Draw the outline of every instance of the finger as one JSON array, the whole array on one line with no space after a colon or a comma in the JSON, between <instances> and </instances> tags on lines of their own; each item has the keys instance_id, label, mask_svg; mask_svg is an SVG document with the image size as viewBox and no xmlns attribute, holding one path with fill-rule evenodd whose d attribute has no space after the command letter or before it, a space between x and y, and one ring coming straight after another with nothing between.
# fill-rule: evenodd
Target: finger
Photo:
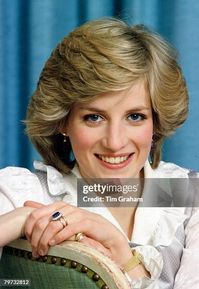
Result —
<instances>
[{"instance_id":1,"label":"finger","mask_svg":"<svg viewBox=\"0 0 199 289\"><path fill-rule=\"evenodd\" d=\"M66 203L62 202L57 202L49 205L45 205L42 207L36 209L32 212L31 213L27 219L25 225L25 234L29 241L31 238L31 237L34 226L39 219L46 215L49 217L50 216L56 211L61 209L63 206L67 206Z\"/></svg>"},{"instance_id":2,"label":"finger","mask_svg":"<svg viewBox=\"0 0 199 289\"><path fill-rule=\"evenodd\" d=\"M62 230L49 241L49 245L52 246L59 244L68 239L70 240L70 239L74 238L75 234L76 234L81 231L82 233L84 227L84 232L86 232L86 228L85 226L82 226L82 222L80 222L75 224L76 228L75 230L74 228L74 224L73 224ZM79 242L83 243L89 246L94 248L103 254L109 257L109 258L113 258L112 257L111 251L98 241L89 237L85 235ZM89 234L89 229L87 229L87 233Z\"/></svg>"},{"instance_id":3,"label":"finger","mask_svg":"<svg viewBox=\"0 0 199 289\"><path fill-rule=\"evenodd\" d=\"M55 221L51 221L51 215L50 218L47 225L46 225L45 229L39 228L40 224L42 226L42 223L39 222L35 224L34 230L34 234L32 234L32 242L37 246L37 250L41 256L43 254L45 255L47 252L49 248L49 240L55 236L59 231L63 229L63 223L59 219ZM78 211L77 209L71 206L69 207L62 207L62 212L65 223L66 221L66 226L70 223L74 223L82 219L82 215L80 211L78 215ZM73 235L70 239L74 240L74 239ZM38 240L38 235L40 238L40 240ZM45 226L44 222L43 226ZM42 234L40 233L42 230Z\"/></svg>"},{"instance_id":4,"label":"finger","mask_svg":"<svg viewBox=\"0 0 199 289\"><path fill-rule=\"evenodd\" d=\"M63 229L63 226L60 220L55 221L49 222L49 223L43 231L43 232L42 236L39 232L39 228L37 228L37 225L40 226L40 221L39 223L35 225L34 234L32 238L32 240L34 236L33 244L38 246L38 251L40 255L43 251L45 255L49 248L49 240L53 238L59 231ZM78 208L74 207L70 206L72 207L63 207L62 210L63 215L67 224L75 225L78 222L88 218L89 216L86 211L84 211ZM70 235L70 239L73 238L74 240L74 237ZM38 244L38 235L40 239ZM63 239L67 241L68 238Z\"/></svg>"},{"instance_id":5,"label":"finger","mask_svg":"<svg viewBox=\"0 0 199 289\"><path fill-rule=\"evenodd\" d=\"M39 242L48 225L50 220L50 216L45 216L41 218L40 218L36 223L33 228L33 230L31 236L30 241L32 248L35 253L40 254L38 250L38 248Z\"/></svg>"},{"instance_id":6,"label":"finger","mask_svg":"<svg viewBox=\"0 0 199 289\"><path fill-rule=\"evenodd\" d=\"M67 240L76 234L80 232L82 232L86 234L87 236L93 238L91 239L96 239L90 233L92 225L94 225L94 221L92 219L92 221L87 219L83 222L81 221L74 223L70 224L58 233L51 239L49 241L49 245L53 246L57 244L59 244L66 240Z\"/></svg>"},{"instance_id":7,"label":"finger","mask_svg":"<svg viewBox=\"0 0 199 289\"><path fill-rule=\"evenodd\" d=\"M101 224L92 220L87 219L87 220L77 222L77 223L69 225L59 232L51 239L49 241L49 245L52 246L59 244L66 240L70 238L74 235L80 232L84 233L88 237L102 244L110 253L110 258L114 260L116 263L120 264L124 263L122 258L124 256L117 253L123 246L129 249L129 246L125 236L115 227L111 223L109 227L107 224ZM107 251L98 246L97 245L97 249L102 250L102 253L106 255Z\"/></svg>"},{"instance_id":8,"label":"finger","mask_svg":"<svg viewBox=\"0 0 199 289\"><path fill-rule=\"evenodd\" d=\"M44 204L38 202L32 201L26 201L24 204L24 206L36 208L40 208L44 206Z\"/></svg>"},{"instance_id":9,"label":"finger","mask_svg":"<svg viewBox=\"0 0 199 289\"><path fill-rule=\"evenodd\" d=\"M73 223L69 223L68 226L54 236L49 242L50 245L53 245L58 244L70 238L74 235L80 232L84 233L86 236L99 242L103 245L108 249L115 247L115 241L117 245L120 241L126 243L126 239L122 233L112 224L107 221L107 223L99 223L98 218L97 220L93 219L85 218Z\"/></svg>"},{"instance_id":10,"label":"finger","mask_svg":"<svg viewBox=\"0 0 199 289\"><path fill-rule=\"evenodd\" d=\"M49 240L54 236L60 231L63 229L63 222L62 224L60 220L56 220L58 221L52 221L48 224L46 228L43 232L44 233L40 236L40 240L38 237L38 234L35 229L34 233L35 233L33 237L35 242L37 242L36 247L37 245L37 251L39 255L46 255L49 249Z\"/></svg>"}]
</instances>

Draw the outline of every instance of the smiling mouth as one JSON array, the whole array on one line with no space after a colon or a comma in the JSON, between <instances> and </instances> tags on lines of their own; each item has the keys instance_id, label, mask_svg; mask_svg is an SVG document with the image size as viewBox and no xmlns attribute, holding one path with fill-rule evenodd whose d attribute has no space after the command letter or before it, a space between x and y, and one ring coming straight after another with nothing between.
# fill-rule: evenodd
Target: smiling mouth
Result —
<instances>
[{"instance_id":1,"label":"smiling mouth","mask_svg":"<svg viewBox=\"0 0 199 289\"><path fill-rule=\"evenodd\" d=\"M112 157L114 156L105 156L103 155L95 154L96 157L106 163L113 164L117 164L115 165L123 163L129 159L133 154L132 152L131 154L127 155Z\"/></svg>"}]
</instances>

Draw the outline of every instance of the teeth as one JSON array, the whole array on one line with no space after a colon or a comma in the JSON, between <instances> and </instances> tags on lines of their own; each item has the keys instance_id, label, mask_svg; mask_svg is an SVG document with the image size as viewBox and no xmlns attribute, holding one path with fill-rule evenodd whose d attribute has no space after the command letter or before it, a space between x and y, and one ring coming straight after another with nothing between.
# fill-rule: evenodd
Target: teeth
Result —
<instances>
[{"instance_id":1,"label":"teeth","mask_svg":"<svg viewBox=\"0 0 199 289\"><path fill-rule=\"evenodd\" d=\"M127 160L128 156L116 157L110 157L100 156L99 154L99 158L104 161L108 163L115 164L119 164Z\"/></svg>"}]
</instances>

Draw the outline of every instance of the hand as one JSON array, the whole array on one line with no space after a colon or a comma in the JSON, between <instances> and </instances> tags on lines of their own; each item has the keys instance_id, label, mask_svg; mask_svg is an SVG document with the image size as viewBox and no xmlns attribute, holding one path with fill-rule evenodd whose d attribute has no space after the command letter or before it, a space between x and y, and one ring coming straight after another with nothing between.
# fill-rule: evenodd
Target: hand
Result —
<instances>
[{"instance_id":1,"label":"hand","mask_svg":"<svg viewBox=\"0 0 199 289\"><path fill-rule=\"evenodd\" d=\"M86 236L84 236L84 238L80 241L83 243L96 249L105 255L111 258L111 256L108 250L102 245L98 242ZM26 206L34 208L39 208L44 207L44 205L40 203L33 201L26 201L24 204L24 206ZM34 249L34 252L33 252L35 256L39 256L38 255L35 251ZM69 238L69 240L74 240L73 236L72 238Z\"/></svg>"},{"instance_id":2,"label":"hand","mask_svg":"<svg viewBox=\"0 0 199 289\"><path fill-rule=\"evenodd\" d=\"M86 235L81 242L93 247L100 251L111 258L120 266L128 261L132 255L126 237L111 223L100 215L69 205L63 202L59 202L49 205L45 205L33 202L26 202L25 205L30 207L31 206L36 208L29 216L25 225L25 234L32 246L34 255L46 255L50 246L59 244L66 240L74 239L74 235L80 232L84 233ZM67 220L68 224L64 229L60 221L51 221L51 216L56 211L61 211ZM122 255L118 253L122 251Z\"/></svg>"}]
</instances>

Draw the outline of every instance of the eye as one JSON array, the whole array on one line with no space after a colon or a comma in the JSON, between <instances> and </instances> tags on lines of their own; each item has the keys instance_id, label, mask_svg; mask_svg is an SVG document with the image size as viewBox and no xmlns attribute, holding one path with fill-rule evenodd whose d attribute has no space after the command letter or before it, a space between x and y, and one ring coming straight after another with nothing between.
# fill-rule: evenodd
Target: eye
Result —
<instances>
[{"instance_id":1,"label":"eye","mask_svg":"<svg viewBox=\"0 0 199 289\"><path fill-rule=\"evenodd\" d=\"M86 115L84 116L84 120L88 122L95 123L99 122L103 119L100 115L94 114L88 114L90 115Z\"/></svg>"},{"instance_id":2,"label":"eye","mask_svg":"<svg viewBox=\"0 0 199 289\"><path fill-rule=\"evenodd\" d=\"M134 114L130 114L128 117L128 119L134 122L136 122L143 121L146 117L142 114L136 113L132 113Z\"/></svg>"}]
</instances>

